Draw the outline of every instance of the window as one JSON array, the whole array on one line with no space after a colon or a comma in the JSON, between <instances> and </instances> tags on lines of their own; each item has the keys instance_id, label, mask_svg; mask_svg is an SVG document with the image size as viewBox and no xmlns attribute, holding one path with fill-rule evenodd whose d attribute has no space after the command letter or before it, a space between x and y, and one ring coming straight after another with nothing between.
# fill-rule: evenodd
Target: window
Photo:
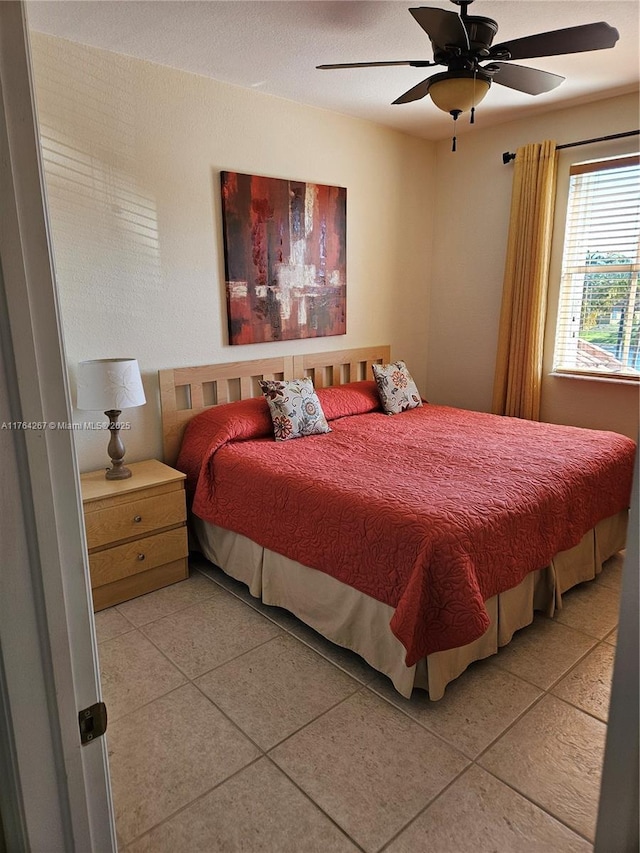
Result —
<instances>
[{"instance_id":1,"label":"window","mask_svg":"<svg viewBox=\"0 0 640 853\"><path fill-rule=\"evenodd\" d=\"M638 289L638 276L640 268L640 155L623 158L573 165L571 169L554 365L554 371L617 377L632 380L640 380L640 293Z\"/></svg>"}]
</instances>

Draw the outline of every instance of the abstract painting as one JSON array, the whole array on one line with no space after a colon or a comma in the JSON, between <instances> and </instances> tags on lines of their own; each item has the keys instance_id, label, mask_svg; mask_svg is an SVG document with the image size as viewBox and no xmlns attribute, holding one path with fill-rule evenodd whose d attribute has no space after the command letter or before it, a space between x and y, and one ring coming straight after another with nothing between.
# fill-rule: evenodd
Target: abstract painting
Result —
<instances>
[{"instance_id":1,"label":"abstract painting","mask_svg":"<svg viewBox=\"0 0 640 853\"><path fill-rule=\"evenodd\" d=\"M233 172L221 172L221 180L229 343L235 345L346 334L346 188L250 175Z\"/></svg>"}]
</instances>

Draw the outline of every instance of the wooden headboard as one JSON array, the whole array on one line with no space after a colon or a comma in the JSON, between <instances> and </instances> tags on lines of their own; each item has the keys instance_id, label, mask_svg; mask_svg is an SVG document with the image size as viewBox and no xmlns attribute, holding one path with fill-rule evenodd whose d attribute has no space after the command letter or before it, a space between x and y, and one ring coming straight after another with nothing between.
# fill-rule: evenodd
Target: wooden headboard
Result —
<instances>
[{"instance_id":1,"label":"wooden headboard","mask_svg":"<svg viewBox=\"0 0 640 853\"><path fill-rule=\"evenodd\" d=\"M390 346L385 345L303 355L293 355L255 360L161 370L159 376L163 437L164 462L173 466L177 459L184 430L187 423L192 417L210 406L260 396L261 390L258 383L260 379L287 379L311 377L315 388L319 388L372 378L371 364L390 362Z\"/></svg>"}]
</instances>

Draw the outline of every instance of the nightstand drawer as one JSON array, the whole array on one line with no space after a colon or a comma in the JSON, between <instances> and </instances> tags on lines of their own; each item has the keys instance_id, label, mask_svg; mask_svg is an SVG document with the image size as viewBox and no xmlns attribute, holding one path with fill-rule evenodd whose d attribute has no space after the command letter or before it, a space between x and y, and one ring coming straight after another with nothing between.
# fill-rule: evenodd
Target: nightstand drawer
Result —
<instances>
[{"instance_id":1,"label":"nightstand drawer","mask_svg":"<svg viewBox=\"0 0 640 853\"><path fill-rule=\"evenodd\" d=\"M92 587L98 587L157 567L187 557L188 549L186 526L178 528L137 540L92 554L89 559Z\"/></svg>"},{"instance_id":2,"label":"nightstand drawer","mask_svg":"<svg viewBox=\"0 0 640 853\"><path fill-rule=\"evenodd\" d=\"M161 495L149 497L86 513L85 520L88 549L90 550L119 541L144 536L150 532L184 522L186 518L186 510L184 488L179 488L174 491Z\"/></svg>"},{"instance_id":3,"label":"nightstand drawer","mask_svg":"<svg viewBox=\"0 0 640 853\"><path fill-rule=\"evenodd\" d=\"M94 610L101 610L185 579L189 576L184 474L156 460L151 459L129 464L132 477L121 480L107 480L103 469L81 474L85 523Z\"/></svg>"}]
</instances>

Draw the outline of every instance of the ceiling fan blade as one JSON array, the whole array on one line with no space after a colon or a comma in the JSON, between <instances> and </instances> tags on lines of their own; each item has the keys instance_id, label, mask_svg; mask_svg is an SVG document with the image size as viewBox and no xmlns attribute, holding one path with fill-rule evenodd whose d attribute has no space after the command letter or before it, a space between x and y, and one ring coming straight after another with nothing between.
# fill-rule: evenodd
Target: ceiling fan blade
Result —
<instances>
[{"instance_id":1,"label":"ceiling fan blade","mask_svg":"<svg viewBox=\"0 0 640 853\"><path fill-rule=\"evenodd\" d=\"M427 78L416 85L392 102L394 104L402 104L411 102L423 98L427 95L431 78Z\"/></svg>"},{"instance_id":2,"label":"ceiling fan blade","mask_svg":"<svg viewBox=\"0 0 640 853\"><path fill-rule=\"evenodd\" d=\"M427 34L434 46L441 48L449 45L464 48L468 47L468 36L460 18L455 12L434 8L421 7L417 8L410 8L409 11L417 22Z\"/></svg>"},{"instance_id":3,"label":"ceiling fan blade","mask_svg":"<svg viewBox=\"0 0 640 853\"><path fill-rule=\"evenodd\" d=\"M347 68L370 67L403 66L402 65L417 67L427 67L436 65L432 62L423 60L405 60L401 61L387 61L365 62L344 63L330 64L324 64L316 66L316 69L340 69Z\"/></svg>"},{"instance_id":4,"label":"ceiling fan blade","mask_svg":"<svg viewBox=\"0 0 640 853\"><path fill-rule=\"evenodd\" d=\"M495 83L532 95L538 95L553 90L567 78L541 70L515 64L496 62L482 68L484 70L490 72Z\"/></svg>"},{"instance_id":5,"label":"ceiling fan blade","mask_svg":"<svg viewBox=\"0 0 640 853\"><path fill-rule=\"evenodd\" d=\"M507 58L516 60L566 54L612 48L620 37L617 30L605 22L598 22L532 35L493 46L490 51L489 59L498 59ZM509 53L508 57L504 56L505 52Z\"/></svg>"}]
</instances>

